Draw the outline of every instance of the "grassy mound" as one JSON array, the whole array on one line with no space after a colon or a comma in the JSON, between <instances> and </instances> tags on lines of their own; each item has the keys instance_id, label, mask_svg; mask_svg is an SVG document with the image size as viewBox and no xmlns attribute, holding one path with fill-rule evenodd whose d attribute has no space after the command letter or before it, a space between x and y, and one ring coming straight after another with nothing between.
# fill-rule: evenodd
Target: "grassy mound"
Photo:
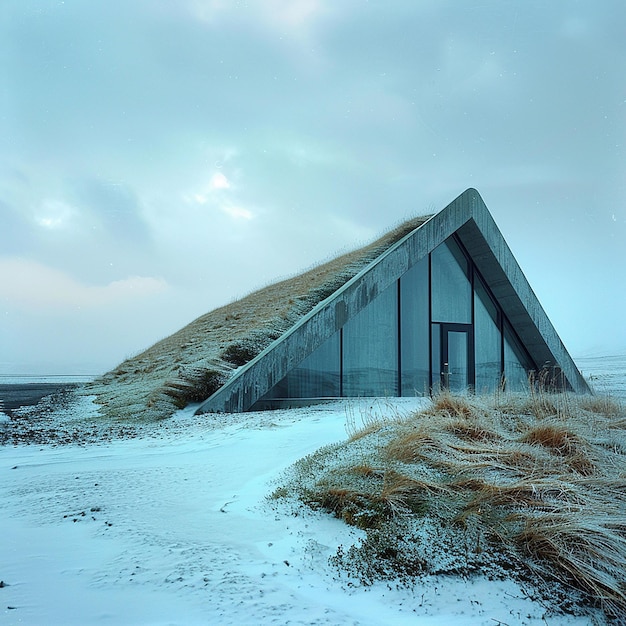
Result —
<instances>
[{"instance_id":1,"label":"grassy mound","mask_svg":"<svg viewBox=\"0 0 626 626\"><path fill-rule=\"evenodd\" d=\"M568 612L583 613L591 606L600 607L611 620L624 624L626 605L626 413L617 402L595 397L579 397L567 394L501 395L494 398L456 397L443 393L427 409L416 414L371 420L344 442L320 450L296 463L287 483L275 492L274 497L296 497L310 507L323 509L367 532L361 543L337 553L333 562L366 584L381 578L409 583L422 574L513 576Z\"/></svg>"},{"instance_id":2,"label":"grassy mound","mask_svg":"<svg viewBox=\"0 0 626 626\"><path fill-rule=\"evenodd\" d=\"M236 368L246 364L319 304L395 243L426 221L428 217L417 217L405 222L367 246L340 256L298 275L258 290L241 299L203 315L182 329L135 356L126 360L114 369L87 386L86 393L96 396L105 416L113 419L156 420L168 417L175 411L190 403L205 400L226 382Z\"/></svg>"}]
</instances>

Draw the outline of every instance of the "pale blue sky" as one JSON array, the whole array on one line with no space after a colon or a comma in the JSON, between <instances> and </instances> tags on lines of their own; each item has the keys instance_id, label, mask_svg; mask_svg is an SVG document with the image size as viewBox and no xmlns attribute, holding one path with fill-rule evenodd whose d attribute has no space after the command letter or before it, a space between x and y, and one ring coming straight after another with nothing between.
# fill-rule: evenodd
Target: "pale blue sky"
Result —
<instances>
[{"instance_id":1,"label":"pale blue sky","mask_svg":"<svg viewBox=\"0 0 626 626\"><path fill-rule=\"evenodd\" d=\"M358 0L3 0L0 18L0 373L100 373L218 305L368 240L407 217L439 210L470 185L480 192L571 354L626 351L626 157L624 146L626 131L626 5L620 0L598 2Z\"/></svg>"}]
</instances>

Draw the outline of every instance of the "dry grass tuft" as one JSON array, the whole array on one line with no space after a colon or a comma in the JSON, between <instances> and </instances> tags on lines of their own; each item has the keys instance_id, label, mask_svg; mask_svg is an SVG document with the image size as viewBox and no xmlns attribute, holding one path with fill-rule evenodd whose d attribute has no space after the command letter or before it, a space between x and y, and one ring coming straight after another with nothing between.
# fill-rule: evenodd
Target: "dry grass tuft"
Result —
<instances>
[{"instance_id":1,"label":"dry grass tuft","mask_svg":"<svg viewBox=\"0 0 626 626\"><path fill-rule=\"evenodd\" d=\"M346 510L350 509L352 505L366 504L369 500L369 497L362 493L348 488L330 487L323 492L323 496L319 498L319 504L324 508L334 513L339 517L343 517Z\"/></svg>"},{"instance_id":2,"label":"dry grass tuft","mask_svg":"<svg viewBox=\"0 0 626 626\"><path fill-rule=\"evenodd\" d=\"M578 451L567 458L567 464L572 471L583 476L593 476L596 471L596 465L583 451Z\"/></svg>"},{"instance_id":3,"label":"dry grass tuft","mask_svg":"<svg viewBox=\"0 0 626 626\"><path fill-rule=\"evenodd\" d=\"M626 611L624 573L624 565L626 557L626 538L623 518L616 524L611 521L610 515L591 514L582 518L560 513L549 514L523 519L524 527L514 538L522 552L530 556L534 562L541 563L547 562L571 584L584 590L597 602L601 604L608 616L621 621Z\"/></svg>"},{"instance_id":4,"label":"dry grass tuft","mask_svg":"<svg viewBox=\"0 0 626 626\"><path fill-rule=\"evenodd\" d=\"M382 421L376 421L370 423L355 430L353 430L349 436L349 441L356 441L362 438L377 432L383 428L384 424Z\"/></svg>"},{"instance_id":5,"label":"dry grass tuft","mask_svg":"<svg viewBox=\"0 0 626 626\"><path fill-rule=\"evenodd\" d=\"M413 431L398 433L386 447L385 450L386 456L390 459L406 463L416 463L429 458L434 451L437 454L443 452L444 448L437 439L433 437L431 433L425 430L417 430Z\"/></svg>"},{"instance_id":6,"label":"dry grass tuft","mask_svg":"<svg viewBox=\"0 0 626 626\"><path fill-rule=\"evenodd\" d=\"M345 472L333 473L320 481L315 489L307 490L304 499L309 505L322 507L349 524L362 528L380 528L385 521L402 514L416 514L423 509L425 499L437 492L445 491L445 487L431 481L416 479L391 469L376 469L368 465L361 464L347 468Z\"/></svg>"},{"instance_id":7,"label":"dry grass tuft","mask_svg":"<svg viewBox=\"0 0 626 626\"><path fill-rule=\"evenodd\" d=\"M531 428L529 432L520 440L527 443L539 445L549 449L553 452L560 455L565 456L573 454L579 449L581 444L579 439L572 433L563 427L551 425L541 425Z\"/></svg>"},{"instance_id":8,"label":"dry grass tuft","mask_svg":"<svg viewBox=\"0 0 626 626\"><path fill-rule=\"evenodd\" d=\"M497 456L498 463L510 469L518 470L525 475L533 475L537 474L541 466L538 462L537 456L531 452L521 449L516 449L510 445L498 451Z\"/></svg>"},{"instance_id":9,"label":"dry grass tuft","mask_svg":"<svg viewBox=\"0 0 626 626\"><path fill-rule=\"evenodd\" d=\"M358 401L350 402L346 405L346 431L350 441L357 441L357 440L379 431L389 424L398 424L402 423L407 419L407 415L398 410L389 399L385 398L363 403Z\"/></svg>"},{"instance_id":10,"label":"dry grass tuft","mask_svg":"<svg viewBox=\"0 0 626 626\"><path fill-rule=\"evenodd\" d=\"M474 409L467 401L465 397L461 396L455 396L447 391L443 391L435 397L433 404L433 411L436 413L441 413L469 418L473 416Z\"/></svg>"},{"instance_id":11,"label":"dry grass tuft","mask_svg":"<svg viewBox=\"0 0 626 626\"><path fill-rule=\"evenodd\" d=\"M567 465L572 471L585 476L589 476L593 474L595 469L595 465L588 457L584 443L579 437L562 426L556 425L543 424L538 426L533 427L529 431L520 441L534 445L540 445L547 449L554 454L564 457Z\"/></svg>"},{"instance_id":12,"label":"dry grass tuft","mask_svg":"<svg viewBox=\"0 0 626 626\"><path fill-rule=\"evenodd\" d=\"M580 398L579 403L580 408L591 413L595 413L607 418L616 418L624 414L624 407L619 401L609 396L595 395L591 395Z\"/></svg>"},{"instance_id":13,"label":"dry grass tuft","mask_svg":"<svg viewBox=\"0 0 626 626\"><path fill-rule=\"evenodd\" d=\"M473 424L469 424L462 421L457 421L447 425L447 430L461 439L469 441L495 441L500 438L499 434L489 429Z\"/></svg>"},{"instance_id":14,"label":"dry grass tuft","mask_svg":"<svg viewBox=\"0 0 626 626\"><path fill-rule=\"evenodd\" d=\"M384 475L384 470L378 469L373 467L368 464L361 464L353 466L348 470L356 475L367 477L376 478L382 478Z\"/></svg>"},{"instance_id":15,"label":"dry grass tuft","mask_svg":"<svg viewBox=\"0 0 626 626\"><path fill-rule=\"evenodd\" d=\"M419 480L392 470L388 470L384 473L382 489L377 497L378 501L384 504L385 508L393 514L405 513L411 511L416 512L420 510L425 497L441 492L445 491L446 487L435 482L424 480Z\"/></svg>"}]
</instances>

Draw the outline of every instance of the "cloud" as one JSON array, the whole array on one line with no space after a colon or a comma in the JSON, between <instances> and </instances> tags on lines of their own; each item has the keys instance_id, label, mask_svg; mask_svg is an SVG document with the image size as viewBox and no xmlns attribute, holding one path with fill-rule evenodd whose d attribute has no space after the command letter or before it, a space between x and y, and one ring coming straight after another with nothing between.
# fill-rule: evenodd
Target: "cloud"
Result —
<instances>
[{"instance_id":1,"label":"cloud","mask_svg":"<svg viewBox=\"0 0 626 626\"><path fill-rule=\"evenodd\" d=\"M134 245L149 238L149 227L143 216L143 207L135 191L127 183L103 180L95 178L84 178L75 181L73 185L73 192L76 204L80 205L81 210L90 213L95 219L98 225L107 232L115 236L132 241Z\"/></svg>"},{"instance_id":2,"label":"cloud","mask_svg":"<svg viewBox=\"0 0 626 626\"><path fill-rule=\"evenodd\" d=\"M235 219L250 220L254 218L254 214L251 210L244 207L228 204L218 204L218 209L227 215Z\"/></svg>"},{"instance_id":3,"label":"cloud","mask_svg":"<svg viewBox=\"0 0 626 626\"><path fill-rule=\"evenodd\" d=\"M292 31L296 30L301 34L303 30L308 29L324 15L328 13L332 4L324 0L250 0L243 8L236 3L223 0L189 0L181 3L194 18L210 24L217 24L221 20L231 18L242 19L261 20L270 26Z\"/></svg>"},{"instance_id":4,"label":"cloud","mask_svg":"<svg viewBox=\"0 0 626 626\"><path fill-rule=\"evenodd\" d=\"M78 213L77 209L62 201L54 200L45 200L39 209L35 211L34 220L37 225L45 229L54 230L60 230L68 228L76 217Z\"/></svg>"},{"instance_id":5,"label":"cloud","mask_svg":"<svg viewBox=\"0 0 626 626\"><path fill-rule=\"evenodd\" d=\"M294 39L310 33L311 29L315 27L320 20L331 12L332 4L324 0L263 0L258 3L261 14L267 23L291 35Z\"/></svg>"},{"instance_id":6,"label":"cloud","mask_svg":"<svg viewBox=\"0 0 626 626\"><path fill-rule=\"evenodd\" d=\"M32 310L40 308L57 310L64 309L97 309L103 307L116 306L124 302L145 299L165 291L168 287L164 280L155 277L131 276L99 286L85 285L63 272L28 259L13 257L0 259L0 283L3 287L0 297L12 305L28 310Z\"/></svg>"},{"instance_id":7,"label":"cloud","mask_svg":"<svg viewBox=\"0 0 626 626\"><path fill-rule=\"evenodd\" d=\"M221 172L216 172L212 177L209 184L210 188L215 190L226 189L231 189L231 184L227 177Z\"/></svg>"},{"instance_id":8,"label":"cloud","mask_svg":"<svg viewBox=\"0 0 626 626\"><path fill-rule=\"evenodd\" d=\"M216 210L236 220L243 220L247 221L255 218L255 213L252 209L245 206L243 202L237 200L236 188L228 177L221 171L217 171L211 175L208 183L198 186L196 190L183 194L183 197L189 205L199 207L210 210Z\"/></svg>"},{"instance_id":9,"label":"cloud","mask_svg":"<svg viewBox=\"0 0 626 626\"><path fill-rule=\"evenodd\" d=\"M0 231L2 239L2 250L4 254L17 253L29 247L29 243L31 238L29 231L30 225L22 213L4 201L0 200Z\"/></svg>"},{"instance_id":10,"label":"cloud","mask_svg":"<svg viewBox=\"0 0 626 626\"><path fill-rule=\"evenodd\" d=\"M238 291L319 261L332 251L361 242L404 217L439 209L470 185L478 188L521 258L527 251L531 270L536 251L557 248L562 267L578 252L565 240L556 243L541 225L565 223L584 231L590 251L618 241L623 220L624 140L622 77L626 61L622 31L626 5L618 0L592 5L533 4L523 11L510 2L457 3L437 0L375 2L359 0L157 0L134 2L111 0L105 4L84 2L49 3L43 14L33 10L33 2L9 2L0 47L8 69L0 89L0 216L1 254L40 265L20 269L24 285L11 284L13 298L37 301L28 281L40 287L42 316L47 303L103 302L159 289L158 275L167 280L165 300L182 285L189 295L188 309L177 298L154 311L154 323L168 323L178 306L180 319L205 311L207 292L218 303ZM604 212L611 231L588 236L587 219L598 219ZM590 264L603 276L596 251ZM541 272L530 281L541 289ZM623 245L613 255L623 261Z\"/></svg>"}]
</instances>

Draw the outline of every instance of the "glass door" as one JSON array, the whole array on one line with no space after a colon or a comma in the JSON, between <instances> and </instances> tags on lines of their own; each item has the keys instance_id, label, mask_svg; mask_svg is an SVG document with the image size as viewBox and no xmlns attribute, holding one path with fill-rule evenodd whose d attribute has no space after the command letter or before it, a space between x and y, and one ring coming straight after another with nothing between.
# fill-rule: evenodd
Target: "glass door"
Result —
<instances>
[{"instance_id":1,"label":"glass door","mask_svg":"<svg viewBox=\"0 0 626 626\"><path fill-rule=\"evenodd\" d=\"M440 354L441 362L441 383L442 387L457 393L466 391L474 385L474 361L472 335L472 326L464 324L441 324L441 350Z\"/></svg>"}]
</instances>

